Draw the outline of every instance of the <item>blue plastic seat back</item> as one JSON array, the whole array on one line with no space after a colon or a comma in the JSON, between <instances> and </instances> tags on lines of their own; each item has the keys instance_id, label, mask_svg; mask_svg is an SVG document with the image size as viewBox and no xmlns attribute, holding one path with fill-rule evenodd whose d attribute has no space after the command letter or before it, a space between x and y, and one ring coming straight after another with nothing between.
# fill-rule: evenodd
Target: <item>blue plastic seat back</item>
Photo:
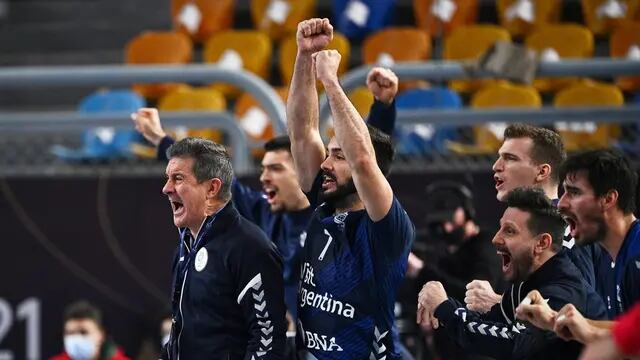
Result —
<instances>
[{"instance_id":1,"label":"blue plastic seat back","mask_svg":"<svg viewBox=\"0 0 640 360\"><path fill-rule=\"evenodd\" d=\"M124 157L131 157L130 146L133 142L144 142L144 137L134 130L122 130L106 127L100 127L83 132L83 147L82 151L89 157L105 158ZM114 90L110 91L99 91L92 94L83 99L78 107L78 111L82 113L93 113L120 112L131 113L136 111L140 108L146 106L145 100L138 94L130 90Z\"/></svg>"},{"instance_id":2,"label":"blue plastic seat back","mask_svg":"<svg viewBox=\"0 0 640 360\"><path fill-rule=\"evenodd\" d=\"M414 155L423 154L428 154L434 152L443 153L447 152L446 141L456 141L460 138L457 126L444 125L434 126L428 124L401 126L396 132L397 136L397 150L399 154ZM445 88L436 87L427 89L414 89L406 91L398 95L396 99L396 106L398 110L435 109L457 109L462 108L463 104L462 100L456 92Z\"/></svg>"},{"instance_id":3,"label":"blue plastic seat back","mask_svg":"<svg viewBox=\"0 0 640 360\"><path fill-rule=\"evenodd\" d=\"M332 23L336 26L337 30L351 40L358 40L362 39L367 35L390 25L393 18L397 0L332 0L333 19Z\"/></svg>"}]
</instances>

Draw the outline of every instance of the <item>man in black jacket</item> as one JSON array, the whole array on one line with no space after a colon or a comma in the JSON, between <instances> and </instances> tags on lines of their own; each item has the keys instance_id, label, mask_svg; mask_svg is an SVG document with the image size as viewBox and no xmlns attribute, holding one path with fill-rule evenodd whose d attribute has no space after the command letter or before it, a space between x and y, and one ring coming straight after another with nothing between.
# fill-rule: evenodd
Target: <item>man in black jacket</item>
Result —
<instances>
[{"instance_id":1,"label":"man in black jacket","mask_svg":"<svg viewBox=\"0 0 640 360\"><path fill-rule=\"evenodd\" d=\"M166 170L167 181L163 189L171 204L174 222L179 229L180 241L173 268L173 291L172 302L173 324L169 342L165 350L164 359L281 359L284 351L286 324L281 260L273 244L257 226L240 216L230 201L233 172L229 156L224 147L207 140L192 138L186 138L172 145L167 152L169 160Z\"/></svg>"},{"instance_id":2,"label":"man in black jacket","mask_svg":"<svg viewBox=\"0 0 640 360\"><path fill-rule=\"evenodd\" d=\"M430 322L434 328L442 326L448 335L470 351L500 359L569 359L578 357L581 346L576 341L566 342L556 336L553 332L541 330L530 325L525 325L516 321L515 309L531 290L537 289L553 309L559 309L567 303L572 303L584 313L589 313L593 318L602 319L605 315L603 305L590 303L594 297L587 297L591 287L586 287L579 271L573 264L562 244L565 223L556 208L540 189L518 188L510 192L505 199L508 206L500 222L500 228L492 241L502 259L502 269L506 279L511 283L499 304L494 305L488 313L482 314L467 310L460 301L448 297L442 285L437 282L426 283L419 296L418 321Z\"/></svg>"}]
</instances>

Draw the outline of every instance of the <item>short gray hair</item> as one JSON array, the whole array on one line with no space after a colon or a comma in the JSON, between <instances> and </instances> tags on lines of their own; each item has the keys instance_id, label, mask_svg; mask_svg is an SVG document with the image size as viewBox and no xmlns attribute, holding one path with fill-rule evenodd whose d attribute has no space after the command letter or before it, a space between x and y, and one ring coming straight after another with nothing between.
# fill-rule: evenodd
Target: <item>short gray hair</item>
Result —
<instances>
[{"instance_id":1,"label":"short gray hair","mask_svg":"<svg viewBox=\"0 0 640 360\"><path fill-rule=\"evenodd\" d=\"M168 159L177 157L182 158L194 158L193 172L196 178L199 183L215 178L218 178L222 183L219 195L220 200L227 201L231 199L231 185L234 175L230 157L225 147L212 141L199 138L187 137L173 144L167 149L166 154Z\"/></svg>"}]
</instances>

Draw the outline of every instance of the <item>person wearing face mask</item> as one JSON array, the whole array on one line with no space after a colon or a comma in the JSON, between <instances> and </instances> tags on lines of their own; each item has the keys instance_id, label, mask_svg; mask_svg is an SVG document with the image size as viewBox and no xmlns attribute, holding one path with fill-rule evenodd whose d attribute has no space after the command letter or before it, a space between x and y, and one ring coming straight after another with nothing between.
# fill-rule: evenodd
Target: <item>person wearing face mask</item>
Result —
<instances>
[{"instance_id":1,"label":"person wearing face mask","mask_svg":"<svg viewBox=\"0 0 640 360\"><path fill-rule=\"evenodd\" d=\"M491 244L491 235L474 221L475 213L472 194L468 187L456 182L447 180L433 182L426 188L424 210L429 231L423 236L417 238L413 256L418 258L421 265L415 272L408 271L407 280L413 288L413 294L410 298L411 304L405 304L408 313L412 307L415 315L415 300L422 285L429 281L441 281L451 297L460 299L464 298L467 283L475 279L481 279L490 283L494 289L502 289L503 285L500 260L495 253L495 249ZM428 337L433 335L434 350L442 359L462 359L479 358L458 346L442 332L433 332L426 328L423 334Z\"/></svg>"},{"instance_id":2,"label":"person wearing face mask","mask_svg":"<svg viewBox=\"0 0 640 360\"><path fill-rule=\"evenodd\" d=\"M49 359L52 360L130 360L107 336L102 324L102 315L99 309L85 301L80 301L69 305L64 312L64 352Z\"/></svg>"},{"instance_id":3,"label":"person wearing face mask","mask_svg":"<svg viewBox=\"0 0 640 360\"><path fill-rule=\"evenodd\" d=\"M427 282L421 291L418 300L418 322L431 323L434 328L440 328L461 346L469 351L499 359L577 359L582 345L575 341L566 342L551 331L540 329L530 324L517 322L516 309L525 299L530 291L536 288L551 308L558 310L570 302L592 319L603 319L606 315L601 303L592 305L591 288L585 287L582 276L562 246L565 223L558 210L540 189L518 188L509 192L504 200L508 206L500 221L500 227L492 242L503 261L502 269L505 279L510 283L500 303L493 306L488 313L484 314L467 309L460 300L449 296L440 282Z\"/></svg>"}]
</instances>

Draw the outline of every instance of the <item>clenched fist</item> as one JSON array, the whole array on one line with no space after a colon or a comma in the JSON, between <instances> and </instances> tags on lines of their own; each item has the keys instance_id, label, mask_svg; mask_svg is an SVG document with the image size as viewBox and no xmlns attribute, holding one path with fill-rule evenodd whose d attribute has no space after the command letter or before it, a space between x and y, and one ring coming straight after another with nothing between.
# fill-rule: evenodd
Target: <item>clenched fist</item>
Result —
<instances>
[{"instance_id":1,"label":"clenched fist","mask_svg":"<svg viewBox=\"0 0 640 360\"><path fill-rule=\"evenodd\" d=\"M388 105L393 101L398 91L398 77L391 70L379 67L375 67L369 72L367 78L367 86L376 99Z\"/></svg>"},{"instance_id":2,"label":"clenched fist","mask_svg":"<svg viewBox=\"0 0 640 360\"><path fill-rule=\"evenodd\" d=\"M532 290L516 309L516 317L521 320L526 321L543 330L553 331L555 320L557 313L548 306L547 302L537 290Z\"/></svg>"},{"instance_id":3,"label":"clenched fist","mask_svg":"<svg viewBox=\"0 0 640 360\"><path fill-rule=\"evenodd\" d=\"M501 296L495 293L488 281L480 280L475 280L466 285L465 302L469 310L484 313L488 312L493 306L501 301Z\"/></svg>"},{"instance_id":4,"label":"clenched fist","mask_svg":"<svg viewBox=\"0 0 640 360\"><path fill-rule=\"evenodd\" d=\"M308 20L303 21L298 24L297 32L296 36L298 51L307 54L311 54L325 49L325 48L333 38L333 28L328 19L313 18Z\"/></svg>"},{"instance_id":5,"label":"clenched fist","mask_svg":"<svg viewBox=\"0 0 640 360\"><path fill-rule=\"evenodd\" d=\"M447 299L447 294L442 284L437 281L429 281L424 285L419 294L417 312L417 323L422 324L430 324L433 329L437 329L439 325L438 321L434 316L435 309Z\"/></svg>"},{"instance_id":6,"label":"clenched fist","mask_svg":"<svg viewBox=\"0 0 640 360\"><path fill-rule=\"evenodd\" d=\"M132 113L131 117L135 125L135 129L143 135L148 141L157 146L158 146L160 142L166 135L162 128L158 112L156 108L140 108L136 113Z\"/></svg>"},{"instance_id":7,"label":"clenched fist","mask_svg":"<svg viewBox=\"0 0 640 360\"><path fill-rule=\"evenodd\" d=\"M341 56L338 51L334 50L324 50L313 54L314 67L316 71L316 77L324 84L334 81L338 81L338 70L341 58Z\"/></svg>"}]
</instances>

